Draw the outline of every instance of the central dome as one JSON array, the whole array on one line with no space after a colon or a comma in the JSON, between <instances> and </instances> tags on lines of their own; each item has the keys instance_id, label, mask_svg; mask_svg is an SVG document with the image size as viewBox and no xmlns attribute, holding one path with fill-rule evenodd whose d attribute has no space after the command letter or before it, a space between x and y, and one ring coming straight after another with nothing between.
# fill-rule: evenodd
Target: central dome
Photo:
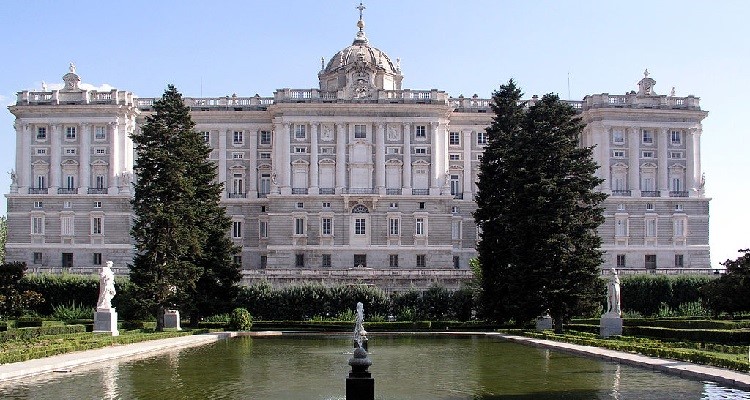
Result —
<instances>
[{"instance_id":1,"label":"central dome","mask_svg":"<svg viewBox=\"0 0 750 400\"><path fill-rule=\"evenodd\" d=\"M395 65L383 51L371 46L364 32L364 22L362 18L362 11L365 7L360 3L360 18L357 23L358 31L352 44L335 54L318 74L321 91L345 91L345 97L350 97L362 98L371 96L375 90L401 90L401 82L403 78L397 61Z\"/></svg>"}]
</instances>

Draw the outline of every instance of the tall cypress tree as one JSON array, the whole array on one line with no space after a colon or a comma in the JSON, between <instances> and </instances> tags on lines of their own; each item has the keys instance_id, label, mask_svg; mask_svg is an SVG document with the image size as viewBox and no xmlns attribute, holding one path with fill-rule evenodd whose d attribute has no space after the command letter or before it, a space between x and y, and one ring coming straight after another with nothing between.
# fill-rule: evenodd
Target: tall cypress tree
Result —
<instances>
[{"instance_id":1,"label":"tall cypress tree","mask_svg":"<svg viewBox=\"0 0 750 400\"><path fill-rule=\"evenodd\" d=\"M132 136L136 149L135 173L138 178L135 184L135 195L132 201L135 217L132 233L135 241L136 252L130 275L139 305L157 318L157 329L163 329L163 316L165 309L178 305L191 304L197 293L197 283L202 275L215 266L209 260L227 261L235 249L226 237L229 221L219 203L222 185L214 182L216 175L215 167L208 159L211 150L194 129L194 124L180 94L173 85L169 85L162 98L154 103L154 114L148 117L141 130Z\"/></svg>"},{"instance_id":2,"label":"tall cypress tree","mask_svg":"<svg viewBox=\"0 0 750 400\"><path fill-rule=\"evenodd\" d=\"M604 221L601 205L606 196L595 189L603 181L594 175L598 165L593 161L592 148L577 145L584 127L571 106L560 101L557 96L549 94L525 110L520 100L521 93L512 80L493 95L494 122L487 128L488 142L480 167L475 220L482 230L478 251L482 274L482 297L486 316L496 320L526 322L548 309L555 322L555 329L561 332L563 323L575 312L586 306L599 296L599 267L602 261L601 240L595 229Z\"/></svg>"}]
</instances>

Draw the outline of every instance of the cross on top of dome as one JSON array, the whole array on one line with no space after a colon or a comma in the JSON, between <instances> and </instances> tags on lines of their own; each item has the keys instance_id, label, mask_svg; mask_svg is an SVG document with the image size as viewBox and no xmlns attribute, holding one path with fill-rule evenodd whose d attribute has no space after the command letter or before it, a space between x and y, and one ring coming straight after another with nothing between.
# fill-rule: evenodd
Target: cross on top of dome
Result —
<instances>
[{"instance_id":1,"label":"cross on top of dome","mask_svg":"<svg viewBox=\"0 0 750 400\"><path fill-rule=\"evenodd\" d=\"M363 18L363 10L366 8L361 1L359 5L355 8L359 10L359 19L357 23L359 30L357 33L353 44L367 44L368 41L363 30L365 25Z\"/></svg>"}]
</instances>

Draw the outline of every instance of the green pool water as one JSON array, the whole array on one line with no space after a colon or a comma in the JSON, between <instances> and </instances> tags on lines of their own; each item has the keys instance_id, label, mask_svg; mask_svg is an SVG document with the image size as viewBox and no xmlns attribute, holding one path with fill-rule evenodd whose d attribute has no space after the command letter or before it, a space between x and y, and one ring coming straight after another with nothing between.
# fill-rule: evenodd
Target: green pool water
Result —
<instances>
[{"instance_id":1,"label":"green pool water","mask_svg":"<svg viewBox=\"0 0 750 400\"><path fill-rule=\"evenodd\" d=\"M481 336L457 337L414 335L377 335L370 338L370 355L377 399L475 400L514 399L750 399L750 393L634 367L511 343ZM244 337L221 341L210 345L171 352L145 359L104 363L68 372L0 385L0 399L344 399L351 336L286 335L281 337L255 338Z\"/></svg>"}]
</instances>

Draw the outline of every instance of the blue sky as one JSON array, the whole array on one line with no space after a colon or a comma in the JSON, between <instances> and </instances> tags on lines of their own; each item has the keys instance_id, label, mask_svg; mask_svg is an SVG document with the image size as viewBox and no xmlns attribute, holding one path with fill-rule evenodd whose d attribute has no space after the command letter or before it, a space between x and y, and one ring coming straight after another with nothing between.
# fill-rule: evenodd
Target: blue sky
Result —
<instances>
[{"instance_id":1,"label":"blue sky","mask_svg":"<svg viewBox=\"0 0 750 400\"><path fill-rule=\"evenodd\" d=\"M379 0L365 2L365 31L372 45L401 60L405 88L446 90L452 96L477 94L485 98L511 77L517 80L527 96L554 92L565 98L581 99L587 94L622 94L633 89L647 67L656 82L655 92L666 95L674 85L677 96L693 94L701 98L701 106L710 113L703 126L702 161L711 203L712 264L738 256L737 249L750 247L750 187L747 183L750 163L744 141L747 129L740 123L750 90L750 47L746 32L750 10L748 1L529 1L519 2L501 1ZM158 96L170 82L187 96L270 95L278 88L316 88L321 56L327 59L353 41L358 15L356 1L153 1L133 0L125 2L87 1L8 1L0 3L0 53L4 55L0 82L0 104L13 104L16 92L59 83L70 62L74 62L84 83L100 86L105 84L146 97ZM6 110L0 111L0 189L6 194L10 184L9 172L13 167L15 140L12 115ZM0 214L7 213L4 197L0 201Z\"/></svg>"}]
</instances>

